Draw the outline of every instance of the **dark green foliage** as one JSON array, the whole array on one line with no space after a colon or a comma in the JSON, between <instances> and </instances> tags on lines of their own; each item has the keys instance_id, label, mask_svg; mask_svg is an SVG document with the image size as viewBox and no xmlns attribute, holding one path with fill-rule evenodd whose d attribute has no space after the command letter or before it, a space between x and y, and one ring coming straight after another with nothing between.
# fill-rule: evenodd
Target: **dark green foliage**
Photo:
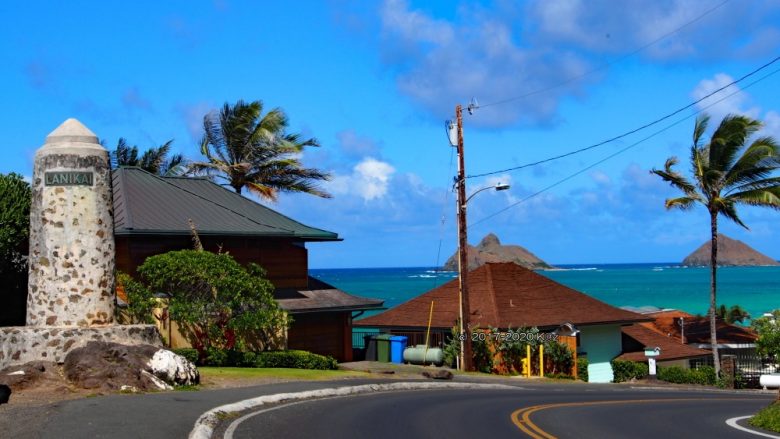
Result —
<instances>
[{"instance_id":1,"label":"dark green foliage","mask_svg":"<svg viewBox=\"0 0 780 439\"><path fill-rule=\"evenodd\" d=\"M274 336L279 329L288 325L285 313L280 309L272 294L273 287L269 281L257 275L260 271L259 267L251 266L246 270L228 254L217 254L204 251L181 250L150 257L137 269L147 290L168 295L170 319L183 324L182 330L190 329L195 340L195 347L204 359L210 355L209 348L229 350L237 346L244 346L247 338L266 340Z\"/></svg>"},{"instance_id":2,"label":"dark green foliage","mask_svg":"<svg viewBox=\"0 0 780 439\"><path fill-rule=\"evenodd\" d=\"M153 310L159 305L150 291L142 284L123 272L117 272L116 277L117 286L123 288L128 301L125 310L131 321L127 323L141 323L150 324L154 323ZM117 308L117 314L121 310Z\"/></svg>"},{"instance_id":3,"label":"dark green foliage","mask_svg":"<svg viewBox=\"0 0 780 439\"><path fill-rule=\"evenodd\" d=\"M660 380L672 383L708 385L714 386L717 382L714 368L709 366L701 366L697 369L687 369L676 366L659 368L657 376Z\"/></svg>"},{"instance_id":4,"label":"dark green foliage","mask_svg":"<svg viewBox=\"0 0 780 439\"><path fill-rule=\"evenodd\" d=\"M9 326L23 325L25 321L25 308L27 293L27 246L29 230L29 214L31 202L31 190L29 185L20 175L12 173L6 175L0 173L0 326Z\"/></svg>"},{"instance_id":5,"label":"dark green foliage","mask_svg":"<svg viewBox=\"0 0 780 439\"><path fill-rule=\"evenodd\" d=\"M750 314L739 305L734 305L730 307L730 308L723 304L718 307L717 312L717 317L720 318L728 323L743 323L747 320L751 319Z\"/></svg>"},{"instance_id":6,"label":"dark green foliage","mask_svg":"<svg viewBox=\"0 0 780 439\"><path fill-rule=\"evenodd\" d=\"M629 381L633 379L645 379L649 374L649 368L648 364L644 363L629 361L613 360L611 363L613 371L613 382L617 383Z\"/></svg>"},{"instance_id":7,"label":"dark green foliage","mask_svg":"<svg viewBox=\"0 0 780 439\"><path fill-rule=\"evenodd\" d=\"M767 407L758 412L755 416L750 419L749 423L753 426L780 433L780 402L776 401Z\"/></svg>"},{"instance_id":8,"label":"dark green foliage","mask_svg":"<svg viewBox=\"0 0 780 439\"><path fill-rule=\"evenodd\" d=\"M494 356L490 349L490 345L491 341L490 337L486 337L485 340L478 338L476 340L472 340L472 345L473 361L474 367L477 371L485 373L491 373L494 366ZM479 332L478 329L474 329L475 332Z\"/></svg>"},{"instance_id":9,"label":"dark green foliage","mask_svg":"<svg viewBox=\"0 0 780 439\"><path fill-rule=\"evenodd\" d=\"M311 353L307 351L292 350L286 351L271 351L261 352L256 355L255 367L276 368L316 369L321 370L334 370L338 369L338 363L336 359L330 356L325 356Z\"/></svg>"},{"instance_id":10,"label":"dark green foliage","mask_svg":"<svg viewBox=\"0 0 780 439\"><path fill-rule=\"evenodd\" d=\"M544 342L544 353L547 363L552 366L551 374L567 374L571 371L573 364L573 355L569 347L554 340L550 340Z\"/></svg>"},{"instance_id":11,"label":"dark green foliage","mask_svg":"<svg viewBox=\"0 0 780 439\"><path fill-rule=\"evenodd\" d=\"M451 334L443 348L443 360L444 364L450 366L448 367L455 368L457 365L457 360L460 354L460 342L458 328L456 325L455 327L451 328Z\"/></svg>"},{"instance_id":12,"label":"dark green foliage","mask_svg":"<svg viewBox=\"0 0 780 439\"><path fill-rule=\"evenodd\" d=\"M173 349L172 352L183 357L194 364L198 364L198 354L197 350L190 348L180 348L178 349Z\"/></svg>"},{"instance_id":13,"label":"dark green foliage","mask_svg":"<svg viewBox=\"0 0 780 439\"><path fill-rule=\"evenodd\" d=\"M588 383L589 376L588 373L588 365L589 363L587 357L578 357L577 362L577 369L578 379Z\"/></svg>"},{"instance_id":14,"label":"dark green foliage","mask_svg":"<svg viewBox=\"0 0 780 439\"><path fill-rule=\"evenodd\" d=\"M181 154L176 154L169 156L170 151L173 140L170 140L158 147L153 147L145 151L139 158L139 150L137 146L129 146L124 138L120 138L118 142L115 150L111 152L111 165L115 168L123 166L135 166L157 175L166 176L174 176L184 173L186 165L186 161Z\"/></svg>"},{"instance_id":15,"label":"dark green foliage","mask_svg":"<svg viewBox=\"0 0 780 439\"><path fill-rule=\"evenodd\" d=\"M26 272L26 264L22 256L28 250L24 247L29 234L29 222L31 199L31 192L30 185L24 181L22 175L13 174L0 174L0 273L13 272Z\"/></svg>"},{"instance_id":16,"label":"dark green foliage","mask_svg":"<svg viewBox=\"0 0 780 439\"><path fill-rule=\"evenodd\" d=\"M762 317L752 321L751 326L757 333L759 337L756 341L757 352L764 356L774 358L780 358L780 322L780 310L774 310L771 317Z\"/></svg>"}]
</instances>

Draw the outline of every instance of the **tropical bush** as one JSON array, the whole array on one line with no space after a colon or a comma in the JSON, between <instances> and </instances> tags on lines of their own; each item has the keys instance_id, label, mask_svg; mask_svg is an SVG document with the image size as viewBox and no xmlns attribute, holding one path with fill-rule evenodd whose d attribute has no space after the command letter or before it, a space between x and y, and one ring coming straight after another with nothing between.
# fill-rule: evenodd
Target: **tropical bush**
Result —
<instances>
[{"instance_id":1,"label":"tropical bush","mask_svg":"<svg viewBox=\"0 0 780 439\"><path fill-rule=\"evenodd\" d=\"M133 282L129 277L123 278L129 288L128 292L134 296L139 314L147 309L147 301L152 299L152 291L163 294L167 296L170 319L179 323L180 329L193 340L193 346L198 352L201 360L216 364L228 362L220 352L246 346L248 342L269 340L288 325L288 319L272 296L273 286L265 278L263 269L253 263L244 268L227 254L193 250L182 250L149 257L138 269L141 282Z\"/></svg>"},{"instance_id":2,"label":"tropical bush","mask_svg":"<svg viewBox=\"0 0 780 439\"><path fill-rule=\"evenodd\" d=\"M29 216L31 201L31 191L30 186L20 174L0 174L0 286L0 325L24 325L24 304L27 292L27 250L26 245L29 232Z\"/></svg>"},{"instance_id":3,"label":"tropical bush","mask_svg":"<svg viewBox=\"0 0 780 439\"><path fill-rule=\"evenodd\" d=\"M587 357L579 357L577 360L577 371L578 379L588 383L589 378L588 371L588 365L589 363Z\"/></svg>"},{"instance_id":4,"label":"tropical bush","mask_svg":"<svg viewBox=\"0 0 780 439\"><path fill-rule=\"evenodd\" d=\"M613 371L613 382L617 383L629 381L633 379L642 379L647 377L649 373L649 365L645 363L630 361L614 360L611 363Z\"/></svg>"},{"instance_id":5,"label":"tropical bush","mask_svg":"<svg viewBox=\"0 0 780 439\"><path fill-rule=\"evenodd\" d=\"M122 288L127 298L127 307L123 309L115 308L118 315L124 312L130 321L126 323L141 323L150 324L154 323L153 311L158 305L158 301L153 297L145 286L124 272L119 271L116 275L117 288Z\"/></svg>"}]
</instances>

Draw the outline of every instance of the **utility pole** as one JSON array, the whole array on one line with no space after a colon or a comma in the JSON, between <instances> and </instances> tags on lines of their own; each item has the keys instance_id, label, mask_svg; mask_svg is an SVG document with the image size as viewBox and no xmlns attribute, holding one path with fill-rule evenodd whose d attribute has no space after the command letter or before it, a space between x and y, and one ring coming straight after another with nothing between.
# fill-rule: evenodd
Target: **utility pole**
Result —
<instances>
[{"instance_id":1,"label":"utility pole","mask_svg":"<svg viewBox=\"0 0 780 439\"><path fill-rule=\"evenodd\" d=\"M469 325L470 315L468 288L468 271L469 271L467 254L468 246L467 237L465 171L463 131L462 106L458 104L455 109L457 122L457 142L458 164L457 191L458 246L459 258L459 287L461 334L462 345L461 354L461 365L463 371L473 371L473 359L471 337Z\"/></svg>"}]
</instances>

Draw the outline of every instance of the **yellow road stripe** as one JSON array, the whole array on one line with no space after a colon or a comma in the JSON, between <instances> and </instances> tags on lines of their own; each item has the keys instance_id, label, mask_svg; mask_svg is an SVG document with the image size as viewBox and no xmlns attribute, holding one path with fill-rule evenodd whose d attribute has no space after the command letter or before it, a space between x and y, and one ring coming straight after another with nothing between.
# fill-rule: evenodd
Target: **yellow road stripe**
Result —
<instances>
[{"instance_id":1,"label":"yellow road stripe","mask_svg":"<svg viewBox=\"0 0 780 439\"><path fill-rule=\"evenodd\" d=\"M702 401L732 401L755 400L751 398L670 398L668 399L650 399L628 400L595 401L589 402L577 402L561 403L538 405L522 408L513 412L511 416L512 421L521 431L534 439L556 439L556 437L548 433L531 421L530 416L538 411L555 408L570 407L580 407L600 405L621 404L628 404L681 402Z\"/></svg>"}]
</instances>

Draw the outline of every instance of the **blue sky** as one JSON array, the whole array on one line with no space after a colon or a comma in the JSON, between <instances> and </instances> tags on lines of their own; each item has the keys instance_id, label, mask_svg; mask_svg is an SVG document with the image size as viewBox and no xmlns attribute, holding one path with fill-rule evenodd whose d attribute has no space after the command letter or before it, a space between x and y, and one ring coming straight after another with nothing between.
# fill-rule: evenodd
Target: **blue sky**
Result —
<instances>
[{"instance_id":1,"label":"blue sky","mask_svg":"<svg viewBox=\"0 0 780 439\"><path fill-rule=\"evenodd\" d=\"M79 119L112 147L120 136L145 149L174 138L174 149L196 159L203 116L228 101L261 99L268 108L282 107L290 117L291 129L319 139L323 147L305 152L304 163L331 171L335 178L324 186L336 196L328 200L302 195L286 195L271 207L308 224L340 233L343 243L309 244L311 267L429 266L443 262L456 248L452 185L456 162L443 130L444 120L453 118L454 105L476 99L483 106L465 120L467 174L480 174L525 164L597 143L657 119L744 75L780 55L780 1L634 0L623 2L578 0L450 2L402 1L242 2L225 0L210 2L5 2L0 7L5 18L0 45L4 61L0 74L6 108L2 120L5 154L0 171L31 175L33 154L49 132L70 116ZM709 237L706 211L666 212L662 201L675 193L647 171L677 154L685 170L695 112L706 108L715 120L735 111L766 121L765 133L780 138L780 73L747 85L780 68L777 64L656 126L582 154L522 170L468 180L469 192L499 181L512 184L511 191L479 194L469 206L470 242L477 243L487 232L495 232L503 242L522 245L550 263L677 262ZM780 260L779 212L742 208L749 232L722 220L722 231ZM617 156L495 216L497 212L672 124L676 125Z\"/></svg>"}]
</instances>

